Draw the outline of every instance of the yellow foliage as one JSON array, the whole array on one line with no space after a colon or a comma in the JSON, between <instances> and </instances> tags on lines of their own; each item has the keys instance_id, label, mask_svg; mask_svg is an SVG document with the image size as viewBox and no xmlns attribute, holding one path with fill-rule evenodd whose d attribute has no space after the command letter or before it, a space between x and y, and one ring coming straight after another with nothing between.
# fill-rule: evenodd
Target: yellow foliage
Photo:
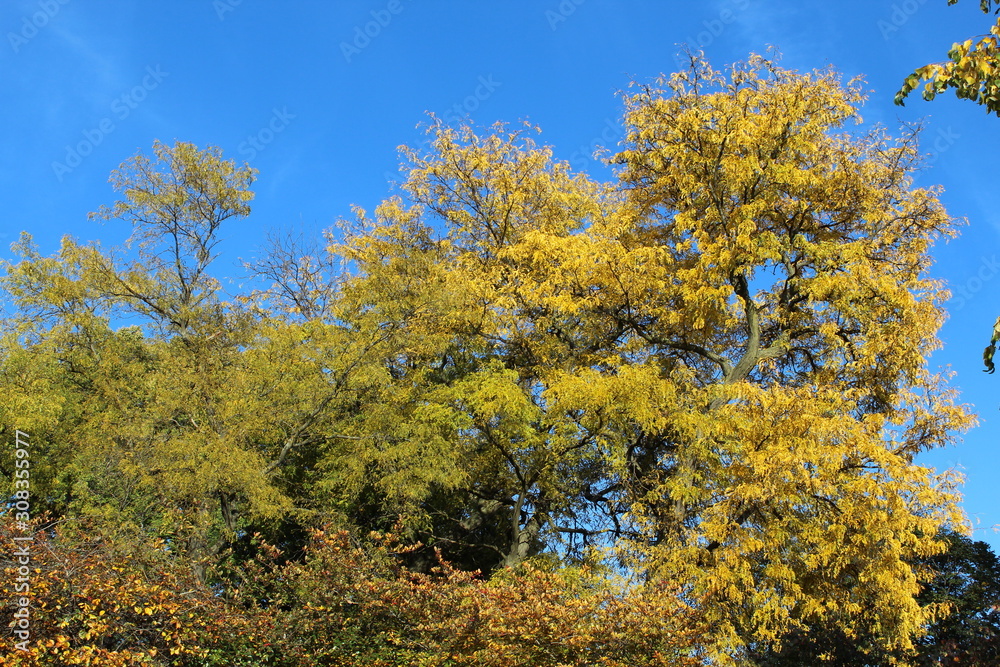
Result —
<instances>
[{"instance_id":1,"label":"yellow foliage","mask_svg":"<svg viewBox=\"0 0 1000 667\"><path fill-rule=\"evenodd\" d=\"M461 435L472 493L515 508L508 564L531 551L525 545L540 534L558 535L572 517L598 506L623 508L614 523L590 527L619 537L632 566L690 587L717 628L715 657L738 654L744 641L775 642L809 617L866 615L877 618L886 645L904 647L933 613L913 601L919 583L906 562L942 548L934 537L941 526L963 526L954 478L912 464L914 453L947 444L973 420L925 365L943 317L941 283L928 276L930 244L956 231L933 190L913 188L910 174L918 160L915 134L895 139L878 129L858 135L847 133L864 100L859 81L843 83L831 69L798 75L758 55L722 74L697 57L690 68L626 96L626 147L614 157L621 183L604 187L577 176L521 134L496 126L488 136L434 125L431 155L406 152L412 168L404 188L413 206L393 199L344 250L361 267L353 288L382 308L414 298L407 275L418 268L434 281L411 320L393 320L419 341L437 335L440 346L412 356L418 369L442 358L449 389L432 397L468 415Z\"/></svg>"},{"instance_id":2,"label":"yellow foliage","mask_svg":"<svg viewBox=\"0 0 1000 667\"><path fill-rule=\"evenodd\" d=\"M487 586L456 570L444 570L447 587L435 589L426 575L349 584L343 561L336 579L290 568L288 576L331 591L303 591L302 618L321 626L328 609L354 610L350 596L368 590L370 607L391 615L398 604L421 618L416 629L387 628L386 636L432 662L443 654L460 664L513 664L545 653L547 664L580 664L647 636L670 649L647 664L698 658L729 665L813 622L841 618L846 635L874 627L882 648L903 650L939 610L914 601L922 576L908 564L943 549L938 529L963 526L954 477L913 464L916 453L948 444L974 420L927 363L943 318L943 286L929 274L931 245L957 228L932 189L914 188L911 175L919 160L915 132L895 138L881 129L852 133L863 99L860 81L842 82L833 70L792 73L765 56L755 56L723 73L693 56L690 69L632 89L624 98L626 134L615 183L596 183L532 141L533 129L431 127L428 152L404 151L409 176L401 195L339 227L324 258L280 254L262 265L274 285L259 308L249 296L228 304L208 270L221 221L247 214L253 171L187 145L153 146L159 162L137 156L112 177L125 199L99 214L131 221L140 261L67 239L57 257L41 257L26 238L2 282L22 310L1 342L0 423L9 428L17 410L40 432L36 441L63 465L48 484L67 512L98 516L126 534L151 533L169 539L200 575L249 524L314 526L328 519L365 530L388 528L431 545L403 554L428 568L438 546L460 567L489 571L546 557L626 570L645 580L644 588L602 588L596 579L528 570L510 587L503 573ZM655 613L686 615L682 599L712 628L699 655L683 630L676 646L659 633ZM160 618L151 600L125 599L114 613ZM92 622L72 632L99 634L113 612L101 603ZM144 328L110 328L112 316L141 317ZM332 619L344 633L354 618L346 612ZM318 267L338 266L341 274L323 277Z\"/></svg>"}]
</instances>

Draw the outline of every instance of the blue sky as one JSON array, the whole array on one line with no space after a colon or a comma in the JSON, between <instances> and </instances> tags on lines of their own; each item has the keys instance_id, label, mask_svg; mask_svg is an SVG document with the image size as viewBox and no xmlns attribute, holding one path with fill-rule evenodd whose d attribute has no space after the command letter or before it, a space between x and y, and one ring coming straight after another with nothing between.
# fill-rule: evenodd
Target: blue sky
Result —
<instances>
[{"instance_id":1,"label":"blue sky","mask_svg":"<svg viewBox=\"0 0 1000 667\"><path fill-rule=\"evenodd\" d=\"M239 277L238 259L252 257L269 229L321 230L351 213L352 203L370 209L391 192L399 145L419 143L427 111L449 120L465 115L477 124L529 120L542 128L541 140L575 167L607 179L611 171L590 156L596 143L614 147L621 134L619 92L632 80L643 82L677 69L679 43L703 49L717 67L776 45L786 67L802 70L833 65L848 77L863 74L872 93L863 117L895 129L903 122L925 121L924 150L934 156L919 185L943 184L945 205L953 216L969 220L960 238L935 249L935 275L947 280L954 294L934 366L951 365L964 402L974 405L982 422L955 447L923 456L922 464L960 468L966 476L965 506L977 529L974 536L1000 548L1000 482L1000 377L982 374L980 356L1000 307L993 294L1000 285L1000 191L995 181L1000 121L972 103L946 96L928 104L915 95L904 109L891 102L902 78L918 66L942 58L951 43L986 31L991 21L972 0L948 7L945 0L713 0L709 1L511 0L393 0L351 1L175 0L160 3L71 0L4 0L0 12L0 255L9 259L8 246L23 229L31 232L45 255L55 251L63 234L114 246L129 234L122 225L89 223L87 213L114 201L107 175L125 159L161 140L220 146L227 157L248 161L260 171L252 216L229 227L215 274Z\"/></svg>"}]
</instances>

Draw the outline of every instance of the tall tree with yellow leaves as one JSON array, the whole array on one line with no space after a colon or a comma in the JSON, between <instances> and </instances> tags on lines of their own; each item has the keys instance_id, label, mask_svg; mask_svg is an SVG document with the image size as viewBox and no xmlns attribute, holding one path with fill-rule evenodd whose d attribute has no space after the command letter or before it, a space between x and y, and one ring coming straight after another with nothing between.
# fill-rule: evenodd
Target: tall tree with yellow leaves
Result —
<instances>
[{"instance_id":1,"label":"tall tree with yellow leaves","mask_svg":"<svg viewBox=\"0 0 1000 667\"><path fill-rule=\"evenodd\" d=\"M910 175L918 160L914 134L891 140L880 128L855 137L842 131L845 123L856 122L863 97L857 80L844 85L831 70L795 75L758 56L723 76L696 58L689 69L627 98L627 148L617 156L636 222L619 231L649 267L612 291L626 307L635 335L646 341L666 396L657 428L666 435L644 497L632 509L648 528L651 540L640 549L659 573L691 582L735 642L748 651L804 618L832 615L841 619L848 634L858 618L874 619L885 643L904 646L933 612L914 602L919 583L905 560L944 548L934 537L940 524L962 526L953 479L913 463L916 453L945 445L972 420L926 363L943 317L941 284L927 276L933 239L954 234L954 225L931 190L913 187Z\"/></svg>"},{"instance_id":2,"label":"tall tree with yellow leaves","mask_svg":"<svg viewBox=\"0 0 1000 667\"><path fill-rule=\"evenodd\" d=\"M170 146L156 142L153 159L140 154L124 163L110 178L123 199L91 217L123 220L132 226L130 258L124 249L111 251L65 238L56 257L42 257L25 237L16 249L23 260L7 267L4 286L19 308L23 352L56 377L48 392L33 392L34 403L61 405L56 426L43 439L64 448L47 458L59 466L54 477L60 492L49 494L50 509L99 515L124 530L149 531L171 537L191 557L198 572L235 531L236 506L243 504L253 513L271 513L288 503L261 473L267 461L254 440L255 426L244 419L236 392L243 389L240 348L254 340L255 321L245 313L227 306L220 297L220 283L208 273L224 222L248 215L254 171L223 159L217 149L200 150L184 142ZM136 325L113 329L112 319L130 318Z\"/></svg>"},{"instance_id":3,"label":"tall tree with yellow leaves","mask_svg":"<svg viewBox=\"0 0 1000 667\"><path fill-rule=\"evenodd\" d=\"M424 402L449 415L455 434L452 464L465 475L454 521L475 524L484 516L511 526L496 547L508 565L569 535L621 546L623 557L645 576L683 582L716 623L719 654L747 657L807 619L837 617L848 635L861 616L889 647L904 647L937 610L915 603L919 582L907 561L944 548L934 537L941 525L962 526L954 478L913 463L916 453L947 444L973 420L926 363L943 317L941 284L928 276L930 244L956 229L932 190L913 187L910 176L918 161L915 134L893 139L880 129L849 135L863 98L858 81L843 84L832 70L798 75L756 55L724 76L695 56L690 69L626 96L627 135L617 185L594 184L518 134L499 130L487 137L440 127L430 156L410 155L410 177L404 188L412 205L391 199L344 251L362 268L353 285L390 321L400 302L414 304L403 323L415 341L393 376L420 374Z\"/></svg>"},{"instance_id":4,"label":"tall tree with yellow leaves","mask_svg":"<svg viewBox=\"0 0 1000 667\"><path fill-rule=\"evenodd\" d=\"M436 126L430 155L407 154L412 168L405 189L412 207L395 198L384 203L339 250L359 267L359 275L345 286L345 298L359 302L358 311L399 329L406 346L385 363L400 395L417 402L420 414L438 424L435 438L425 431L401 435L381 449L452 472L449 493L423 505L439 518L430 532L434 544L468 546L479 554L476 567L516 564L545 547L543 536L572 535L582 540L602 531L583 519L587 498L606 467L595 435L603 416L583 413L582 406L561 407L547 394L549 374L558 367L584 368L613 332L587 331L574 315L555 311L536 290L552 271L547 257L524 255L538 234L568 239L592 216L601 214L601 187L551 159L551 150L536 147L523 133L502 131L481 139L469 131ZM393 475L398 483L411 484L422 477ZM435 241L435 225L446 225L446 237ZM393 471L383 469L374 478L388 480Z\"/></svg>"}]
</instances>

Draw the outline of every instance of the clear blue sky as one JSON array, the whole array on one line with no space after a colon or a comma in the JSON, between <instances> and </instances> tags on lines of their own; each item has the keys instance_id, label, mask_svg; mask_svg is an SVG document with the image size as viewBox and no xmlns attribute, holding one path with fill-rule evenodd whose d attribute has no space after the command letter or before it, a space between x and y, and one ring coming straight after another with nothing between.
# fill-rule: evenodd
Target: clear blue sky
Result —
<instances>
[{"instance_id":1,"label":"clear blue sky","mask_svg":"<svg viewBox=\"0 0 1000 667\"><path fill-rule=\"evenodd\" d=\"M113 246L128 234L120 225L88 223L86 213L114 200L107 175L123 160L159 140L221 146L226 156L248 161L260 171L252 217L231 226L215 273L238 277L237 259L252 257L268 229L289 227L318 231L349 215L352 203L370 209L389 193L400 144L418 142L427 110L446 118L465 114L478 124L526 119L543 127L542 140L575 166L606 178L611 172L590 156L595 142L614 145L620 136L618 89L676 69L679 42L702 48L717 67L777 45L787 67L804 70L831 64L848 76L863 74L872 93L864 118L896 129L901 122L926 121L924 149L937 154L919 184L943 184L949 213L969 221L960 238L936 249L935 275L947 280L955 295L933 365L951 365L964 401L974 405L982 421L959 445L921 458L926 465L961 468L967 477L965 508L977 526L975 535L1000 551L1000 534L989 529L1000 521L1000 377L982 374L980 356L1000 307L999 189L996 180L1000 122L975 105L945 96L929 104L915 96L904 109L891 104L901 79L918 65L942 58L951 43L986 31L991 21L972 0L948 8L946 0L653 0L631 2L603 0L393 0L352 1L176 0L161 2L62 0L3 0L0 17L0 257L10 257L8 246L22 230L30 230L45 255L54 252L63 233Z\"/></svg>"}]
</instances>

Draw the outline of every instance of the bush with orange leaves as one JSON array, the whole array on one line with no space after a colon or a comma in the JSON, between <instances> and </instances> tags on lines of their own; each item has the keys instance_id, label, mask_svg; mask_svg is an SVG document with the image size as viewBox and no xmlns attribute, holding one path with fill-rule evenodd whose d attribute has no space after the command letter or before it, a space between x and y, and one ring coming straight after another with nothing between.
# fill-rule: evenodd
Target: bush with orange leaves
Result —
<instances>
[{"instance_id":1,"label":"bush with orange leaves","mask_svg":"<svg viewBox=\"0 0 1000 667\"><path fill-rule=\"evenodd\" d=\"M301 667L319 665L370 667L472 665L486 667L600 665L605 667L682 666L703 664L697 646L706 628L672 587L648 585L628 590L587 568L544 568L531 565L500 571L489 581L442 563L428 574L411 572L398 563L407 550L387 535L360 542L345 532L315 532L304 560L281 564L278 550L259 543L257 558L226 569L230 584L223 595L199 582L183 559L174 557L162 541L128 545L63 527L35 533L31 548L31 636L27 651L14 650L17 639L6 632L0 644L0 665L14 667L74 664L115 667L135 665ZM14 582L18 565L6 550L3 563L6 582ZM0 521L0 539L9 546L16 533L10 521ZM13 597L2 610L12 619Z\"/></svg>"},{"instance_id":2,"label":"bush with orange leaves","mask_svg":"<svg viewBox=\"0 0 1000 667\"><path fill-rule=\"evenodd\" d=\"M345 531L328 534L316 530L307 560L288 566L280 573L288 588L275 630L285 638L285 648L307 664L376 665L473 665L485 667L599 665L607 667L682 666L703 664L697 647L706 632L695 611L682 602L677 588L652 584L627 590L588 568L543 568L531 565L499 571L487 582L474 573L458 571L442 561L429 575L407 571L392 557L401 551L390 536L373 535L375 547L354 543Z\"/></svg>"},{"instance_id":3,"label":"bush with orange leaves","mask_svg":"<svg viewBox=\"0 0 1000 667\"><path fill-rule=\"evenodd\" d=\"M235 612L192 574L191 566L173 557L162 540L128 544L68 522L42 529L43 522L33 521L28 559L27 592L14 589L20 564L9 546L26 544L13 539L26 536L7 516L0 523L0 541L5 545L1 563L7 598L1 610L9 627L19 598L27 597L30 602L28 623L30 635L23 646L9 629L0 639L0 664L4 667L38 667L56 665L90 665L106 667L141 665L217 665L258 664L254 662L231 662L221 659L220 648L231 654L234 647L219 643L225 632L237 632L248 647L259 637L252 626L256 619Z\"/></svg>"}]
</instances>

